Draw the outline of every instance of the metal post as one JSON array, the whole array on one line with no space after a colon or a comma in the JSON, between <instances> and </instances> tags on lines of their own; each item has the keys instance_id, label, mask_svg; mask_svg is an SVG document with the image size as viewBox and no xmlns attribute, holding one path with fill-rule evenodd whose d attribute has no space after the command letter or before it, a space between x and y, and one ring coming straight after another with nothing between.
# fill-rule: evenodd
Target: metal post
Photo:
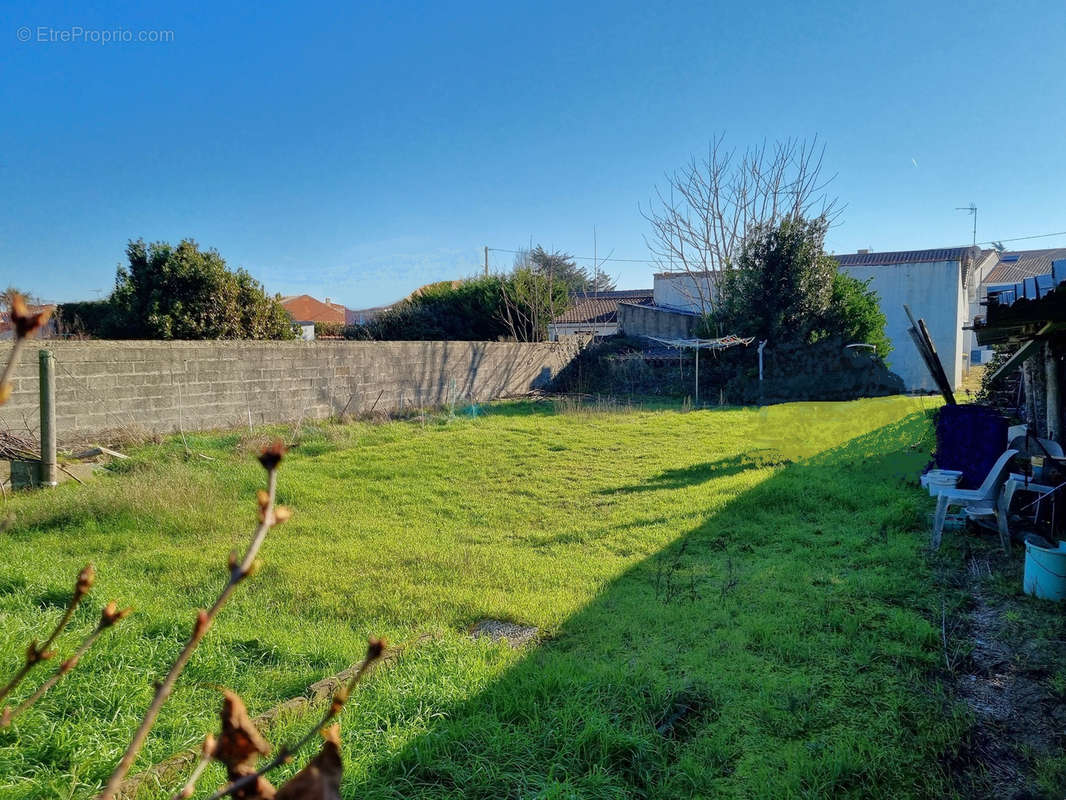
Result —
<instances>
[{"instance_id":1,"label":"metal post","mask_svg":"<svg viewBox=\"0 0 1066 800\"><path fill-rule=\"evenodd\" d=\"M486 278L489 274L489 261L488 254L489 248L486 246L484 246L484 271Z\"/></svg>"},{"instance_id":2,"label":"metal post","mask_svg":"<svg viewBox=\"0 0 1066 800\"><path fill-rule=\"evenodd\" d=\"M761 340L758 349L759 375L759 383L758 390L760 407L764 401L763 372L763 351L767 343L767 340Z\"/></svg>"},{"instance_id":3,"label":"metal post","mask_svg":"<svg viewBox=\"0 0 1066 800\"><path fill-rule=\"evenodd\" d=\"M45 486L57 486L55 404L55 364L54 355L50 350L42 349L39 352L39 388L41 460L40 469L40 485Z\"/></svg>"},{"instance_id":4,"label":"metal post","mask_svg":"<svg viewBox=\"0 0 1066 800\"><path fill-rule=\"evenodd\" d=\"M700 351L698 338L695 349L695 356L696 360L695 369L695 400L694 407L698 407L699 403L699 351Z\"/></svg>"}]
</instances>

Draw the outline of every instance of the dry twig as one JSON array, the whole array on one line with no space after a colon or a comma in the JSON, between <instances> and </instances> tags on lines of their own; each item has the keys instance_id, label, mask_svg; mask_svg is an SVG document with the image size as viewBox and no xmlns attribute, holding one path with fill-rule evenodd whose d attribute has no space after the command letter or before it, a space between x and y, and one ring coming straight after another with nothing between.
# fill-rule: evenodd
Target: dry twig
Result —
<instances>
[{"instance_id":1,"label":"dry twig","mask_svg":"<svg viewBox=\"0 0 1066 800\"><path fill-rule=\"evenodd\" d=\"M207 800L216 800L237 793L262 779L267 773L288 762L319 733L325 732L330 724L343 709L351 693L372 666L383 657L386 645L383 639L370 639L364 659L347 684L336 691L322 718L308 732L292 745L281 747L276 755L268 764L252 773L232 781L210 796ZM299 775L294 777L293 781L299 779ZM327 734L327 742L332 740ZM283 786L282 793L287 788Z\"/></svg>"},{"instance_id":2,"label":"dry twig","mask_svg":"<svg viewBox=\"0 0 1066 800\"><path fill-rule=\"evenodd\" d=\"M258 569L257 555L269 530L289 518L291 512L285 507L275 507L277 470L284 453L284 446L279 440L260 452L259 460L268 474L268 489L258 493L259 523L243 558L238 562L236 553L231 553L229 563L229 578L214 604L206 611L199 611L191 635L163 680L158 686L154 697L128 747L100 795L100 800L110 800L114 797L153 726L160 711L172 692L178 678L222 607L226 603L236 586Z\"/></svg>"},{"instance_id":3,"label":"dry twig","mask_svg":"<svg viewBox=\"0 0 1066 800\"><path fill-rule=\"evenodd\" d=\"M38 646L36 640L31 641L26 651L24 664L19 670L0 691L0 701L2 701L40 661L52 658L56 654L48 649L68 624L76 608L84 597L89 591L95 578L95 572L93 567L90 563L80 571L77 578L73 594L62 617L58 622L50 635L42 645Z\"/></svg>"},{"instance_id":4,"label":"dry twig","mask_svg":"<svg viewBox=\"0 0 1066 800\"><path fill-rule=\"evenodd\" d=\"M4 404L9 398L12 391L11 378L25 340L33 336L47 321L51 313L51 309L47 309L34 313L30 312L22 295L13 292L10 298L11 320L14 326L15 334L14 342L7 361L0 376L0 405Z\"/></svg>"},{"instance_id":5,"label":"dry twig","mask_svg":"<svg viewBox=\"0 0 1066 800\"><path fill-rule=\"evenodd\" d=\"M73 670L82 657L101 635L103 631L111 627L124 618L131 612L130 608L118 609L117 604L112 600L102 611L100 620L94 629L82 642L71 657L65 660L51 677L46 681L28 698L13 710L5 708L0 718L0 728L6 727L18 716L30 708L67 673Z\"/></svg>"}]
</instances>

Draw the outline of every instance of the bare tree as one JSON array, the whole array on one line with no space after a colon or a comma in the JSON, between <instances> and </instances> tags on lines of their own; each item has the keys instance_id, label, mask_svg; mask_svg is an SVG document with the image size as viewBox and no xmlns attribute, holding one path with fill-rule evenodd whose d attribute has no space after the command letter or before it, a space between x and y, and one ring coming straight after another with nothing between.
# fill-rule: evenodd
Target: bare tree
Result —
<instances>
[{"instance_id":1,"label":"bare tree","mask_svg":"<svg viewBox=\"0 0 1066 800\"><path fill-rule=\"evenodd\" d=\"M500 316L511 337L519 342L543 341L548 338L548 326L554 318L567 309L571 302L570 287L564 278L567 269L573 266L567 254L547 254L539 248L535 251L521 251L516 255L514 269L500 281L502 298ZM540 263L535 258L538 252L544 257Z\"/></svg>"},{"instance_id":2,"label":"bare tree","mask_svg":"<svg viewBox=\"0 0 1066 800\"><path fill-rule=\"evenodd\" d=\"M811 140L787 139L770 146L764 143L741 152L725 147L724 136L716 136L709 144L706 158L692 158L686 165L666 176L666 187L656 187L654 197L641 213L653 229L645 240L657 264L665 271L688 273L690 300L706 314L715 308L721 273L733 264L745 236L755 225L774 225L787 218L824 217L831 224L843 210L837 198L826 193L832 178L821 177L825 148L816 137Z\"/></svg>"}]
</instances>

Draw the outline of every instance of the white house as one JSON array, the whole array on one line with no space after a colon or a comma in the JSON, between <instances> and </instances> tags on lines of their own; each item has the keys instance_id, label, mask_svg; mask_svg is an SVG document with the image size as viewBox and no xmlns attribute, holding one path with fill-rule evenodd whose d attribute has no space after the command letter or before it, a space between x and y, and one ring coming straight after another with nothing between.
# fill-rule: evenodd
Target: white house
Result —
<instances>
[{"instance_id":1,"label":"white house","mask_svg":"<svg viewBox=\"0 0 1066 800\"><path fill-rule=\"evenodd\" d=\"M704 314L710 312L718 297L718 275L712 271L678 271L653 274L653 304L661 308Z\"/></svg>"},{"instance_id":2,"label":"white house","mask_svg":"<svg viewBox=\"0 0 1066 800\"><path fill-rule=\"evenodd\" d=\"M915 317L924 319L952 388L959 384L969 365L969 332L962 329L972 321L971 303L983 276L994 262L994 251L983 251L970 247L875 253L865 252L836 256L841 270L857 278L870 281L870 287L878 293L881 309L886 318L886 334L894 347L887 360L891 369L902 378L909 391L935 391L936 387L908 332L910 323L903 306L908 305Z\"/></svg>"}]
</instances>

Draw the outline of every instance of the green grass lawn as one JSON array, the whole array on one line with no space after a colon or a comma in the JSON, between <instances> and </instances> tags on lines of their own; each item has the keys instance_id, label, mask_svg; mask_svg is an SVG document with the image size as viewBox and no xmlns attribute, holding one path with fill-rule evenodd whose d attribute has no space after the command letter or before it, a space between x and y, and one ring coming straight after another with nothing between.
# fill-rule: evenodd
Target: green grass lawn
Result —
<instances>
[{"instance_id":1,"label":"green grass lawn","mask_svg":"<svg viewBox=\"0 0 1066 800\"><path fill-rule=\"evenodd\" d=\"M193 746L217 726L218 686L233 688L256 715L357 661L372 633L400 643L426 631L437 634L372 676L342 716L346 797L943 797L951 794L946 767L965 726L935 681L941 658L936 595L926 557L928 498L914 487L933 440L920 400L889 398L841 404L793 404L762 410L558 414L551 404L501 404L478 418L305 428L279 476L279 500L296 512L263 546L263 571L240 587L191 661L134 771ZM224 580L227 552L247 544L263 474L245 434L189 436L187 446L216 460L186 457L180 440L140 449L116 476L10 499L0 511L15 518L0 540L0 675L15 671L28 639L43 636L59 616L79 567L94 561L98 584L60 645L68 649L90 628L107 598L137 609L38 705L0 736L0 798L90 797L110 773L167 666L181 647L198 607L209 606ZM468 637L469 626L486 617L537 625L544 633L539 644L517 650ZM311 723L307 717L285 717L268 735L276 744L294 738ZM18 691L20 700L48 673L42 667ZM220 784L220 773L208 772L203 788Z\"/></svg>"}]
</instances>

